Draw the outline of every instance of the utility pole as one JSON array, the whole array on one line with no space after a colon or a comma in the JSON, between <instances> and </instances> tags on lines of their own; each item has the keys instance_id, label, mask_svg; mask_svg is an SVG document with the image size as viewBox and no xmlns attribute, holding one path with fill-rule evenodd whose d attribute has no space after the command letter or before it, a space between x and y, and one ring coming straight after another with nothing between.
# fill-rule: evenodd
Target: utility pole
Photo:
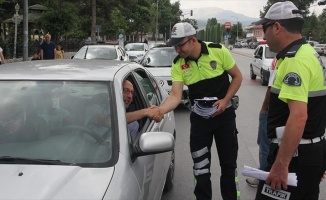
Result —
<instances>
[{"instance_id":1,"label":"utility pole","mask_svg":"<svg viewBox=\"0 0 326 200\"><path fill-rule=\"evenodd\" d=\"M158 1L160 0L157 0L157 6L156 19L156 28L155 39L155 43L157 43L158 33Z\"/></svg>"},{"instance_id":2,"label":"utility pole","mask_svg":"<svg viewBox=\"0 0 326 200\"><path fill-rule=\"evenodd\" d=\"M28 59L28 0L24 0L23 17L23 61L27 61Z\"/></svg>"}]
</instances>

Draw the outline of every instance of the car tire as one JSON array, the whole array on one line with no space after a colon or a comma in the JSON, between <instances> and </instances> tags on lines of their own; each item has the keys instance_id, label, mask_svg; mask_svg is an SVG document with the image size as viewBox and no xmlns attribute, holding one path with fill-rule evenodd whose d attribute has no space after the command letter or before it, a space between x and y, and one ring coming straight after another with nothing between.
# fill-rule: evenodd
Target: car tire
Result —
<instances>
[{"instance_id":1,"label":"car tire","mask_svg":"<svg viewBox=\"0 0 326 200\"><path fill-rule=\"evenodd\" d=\"M263 70L261 70L261 81L260 79L261 85L266 86L268 85L268 80L265 80L265 78Z\"/></svg>"},{"instance_id":2,"label":"car tire","mask_svg":"<svg viewBox=\"0 0 326 200\"><path fill-rule=\"evenodd\" d=\"M171 153L171 161L168 171L166 178L166 181L164 187L164 191L169 191L173 188L174 184L174 179L175 163L175 153L174 148Z\"/></svg>"},{"instance_id":3,"label":"car tire","mask_svg":"<svg viewBox=\"0 0 326 200\"><path fill-rule=\"evenodd\" d=\"M254 80L256 79L256 75L254 74L251 64L250 66L250 77L253 81Z\"/></svg>"}]
</instances>

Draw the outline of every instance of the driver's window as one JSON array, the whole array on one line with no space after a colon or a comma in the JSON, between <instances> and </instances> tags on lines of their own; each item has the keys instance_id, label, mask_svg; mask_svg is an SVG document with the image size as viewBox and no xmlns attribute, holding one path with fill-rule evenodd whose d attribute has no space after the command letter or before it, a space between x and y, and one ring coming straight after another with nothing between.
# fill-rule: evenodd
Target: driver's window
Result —
<instances>
[{"instance_id":1,"label":"driver's window","mask_svg":"<svg viewBox=\"0 0 326 200\"><path fill-rule=\"evenodd\" d=\"M138 80L141 84L141 86L143 89L146 95L146 97L150 105L154 105L159 106L160 104L159 96L158 95L156 90L155 89L151 80L147 75L146 73L141 71L137 71L136 76Z\"/></svg>"}]
</instances>

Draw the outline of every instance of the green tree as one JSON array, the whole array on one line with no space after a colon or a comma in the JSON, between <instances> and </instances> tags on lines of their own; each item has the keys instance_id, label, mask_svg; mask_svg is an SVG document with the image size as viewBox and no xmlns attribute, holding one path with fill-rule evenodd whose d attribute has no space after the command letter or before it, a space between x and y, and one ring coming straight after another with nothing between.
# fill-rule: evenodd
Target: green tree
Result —
<instances>
[{"instance_id":1,"label":"green tree","mask_svg":"<svg viewBox=\"0 0 326 200\"><path fill-rule=\"evenodd\" d=\"M43 28L46 33L49 32L52 36L52 38L58 41L59 37L59 36L63 35L71 30L75 27L77 19L77 12L73 4L66 2L65 1L65 5L61 7L60 5L56 4L52 5L49 11L48 11L41 15L41 16L38 20L39 24L42 25Z\"/></svg>"}]
</instances>

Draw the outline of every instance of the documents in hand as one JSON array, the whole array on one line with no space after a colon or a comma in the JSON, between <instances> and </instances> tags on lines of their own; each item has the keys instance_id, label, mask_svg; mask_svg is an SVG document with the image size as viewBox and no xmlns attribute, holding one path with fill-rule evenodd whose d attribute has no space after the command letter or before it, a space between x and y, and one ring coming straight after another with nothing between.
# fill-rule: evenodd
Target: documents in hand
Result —
<instances>
[{"instance_id":1,"label":"documents in hand","mask_svg":"<svg viewBox=\"0 0 326 200\"><path fill-rule=\"evenodd\" d=\"M216 97L205 97L201 99L195 99L194 101L195 103L192 109L193 111L194 112L199 115L204 117L208 117L216 112L217 108L217 106L211 106L219 99Z\"/></svg>"},{"instance_id":2,"label":"documents in hand","mask_svg":"<svg viewBox=\"0 0 326 200\"><path fill-rule=\"evenodd\" d=\"M241 172L242 175L254 178L261 180L266 180L269 174L269 172L265 172L265 171L254 168L248 166L244 166L244 168ZM297 186L297 178L296 173L288 173L288 182L287 184L291 186Z\"/></svg>"}]
</instances>

